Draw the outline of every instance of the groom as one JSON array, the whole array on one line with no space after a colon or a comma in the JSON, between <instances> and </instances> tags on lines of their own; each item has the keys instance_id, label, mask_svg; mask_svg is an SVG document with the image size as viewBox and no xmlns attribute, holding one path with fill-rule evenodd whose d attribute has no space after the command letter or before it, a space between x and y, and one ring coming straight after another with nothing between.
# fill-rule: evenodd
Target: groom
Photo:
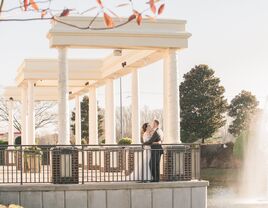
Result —
<instances>
[{"instance_id":1,"label":"groom","mask_svg":"<svg viewBox=\"0 0 268 208\"><path fill-rule=\"evenodd\" d=\"M159 182L160 180L160 162L161 156L163 153L161 142L163 139L163 133L161 129L159 129L159 122L158 120L154 120L153 122L153 126L154 132L151 138L151 139L144 143L144 145L150 145L151 147L151 153L150 168L153 179L152 182Z\"/></svg>"}]
</instances>

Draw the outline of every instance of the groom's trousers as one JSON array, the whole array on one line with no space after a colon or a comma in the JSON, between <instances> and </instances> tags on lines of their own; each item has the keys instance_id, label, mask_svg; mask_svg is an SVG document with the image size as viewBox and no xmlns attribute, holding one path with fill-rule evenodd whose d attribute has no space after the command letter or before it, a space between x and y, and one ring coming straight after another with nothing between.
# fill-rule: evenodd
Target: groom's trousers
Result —
<instances>
[{"instance_id":1,"label":"groom's trousers","mask_svg":"<svg viewBox=\"0 0 268 208\"><path fill-rule=\"evenodd\" d=\"M153 144L151 147L151 153L150 168L153 179L153 181L158 182L160 181L160 162L161 156L163 153L162 146L159 144Z\"/></svg>"}]
</instances>

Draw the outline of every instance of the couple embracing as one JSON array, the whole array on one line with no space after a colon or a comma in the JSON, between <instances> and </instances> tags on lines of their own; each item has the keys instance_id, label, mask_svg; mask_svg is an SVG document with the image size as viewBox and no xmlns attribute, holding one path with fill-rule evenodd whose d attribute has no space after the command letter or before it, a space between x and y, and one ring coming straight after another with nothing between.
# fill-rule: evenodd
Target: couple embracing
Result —
<instances>
[{"instance_id":1,"label":"couple embracing","mask_svg":"<svg viewBox=\"0 0 268 208\"><path fill-rule=\"evenodd\" d=\"M160 180L160 162L161 156L163 153L162 145L161 144L163 140L163 133L161 129L159 127L159 122L158 120L154 120L151 125L148 123L143 124L142 129L141 141L144 147L143 160L143 179L146 181L159 182Z\"/></svg>"}]
</instances>

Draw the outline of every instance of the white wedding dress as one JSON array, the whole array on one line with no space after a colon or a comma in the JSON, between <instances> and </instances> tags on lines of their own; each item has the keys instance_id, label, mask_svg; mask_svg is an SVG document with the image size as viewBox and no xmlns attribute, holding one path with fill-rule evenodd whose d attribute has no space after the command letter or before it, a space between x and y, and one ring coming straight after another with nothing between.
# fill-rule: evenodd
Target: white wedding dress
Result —
<instances>
[{"instance_id":1,"label":"white wedding dress","mask_svg":"<svg viewBox=\"0 0 268 208\"><path fill-rule=\"evenodd\" d=\"M145 145L142 147L144 147L142 151L140 152L135 152L134 157L134 170L130 175L130 180L140 181L142 180L146 181L150 181L152 179L151 174L150 167L149 163L151 158L151 148L149 145ZM148 141L151 137L150 135L145 132L143 136L143 140L144 142ZM142 167L143 164L143 169Z\"/></svg>"}]
</instances>

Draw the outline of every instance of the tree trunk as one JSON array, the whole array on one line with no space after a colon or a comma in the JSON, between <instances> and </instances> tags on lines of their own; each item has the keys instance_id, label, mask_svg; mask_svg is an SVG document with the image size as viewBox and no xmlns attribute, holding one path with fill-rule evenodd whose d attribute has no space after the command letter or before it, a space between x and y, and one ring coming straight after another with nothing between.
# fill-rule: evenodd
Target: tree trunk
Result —
<instances>
[{"instance_id":1,"label":"tree trunk","mask_svg":"<svg viewBox=\"0 0 268 208\"><path fill-rule=\"evenodd\" d=\"M0 15L1 17L1 13L3 8L4 0L1 0L0 5Z\"/></svg>"},{"instance_id":2,"label":"tree trunk","mask_svg":"<svg viewBox=\"0 0 268 208\"><path fill-rule=\"evenodd\" d=\"M202 138L202 144L204 144L205 138Z\"/></svg>"}]
</instances>

